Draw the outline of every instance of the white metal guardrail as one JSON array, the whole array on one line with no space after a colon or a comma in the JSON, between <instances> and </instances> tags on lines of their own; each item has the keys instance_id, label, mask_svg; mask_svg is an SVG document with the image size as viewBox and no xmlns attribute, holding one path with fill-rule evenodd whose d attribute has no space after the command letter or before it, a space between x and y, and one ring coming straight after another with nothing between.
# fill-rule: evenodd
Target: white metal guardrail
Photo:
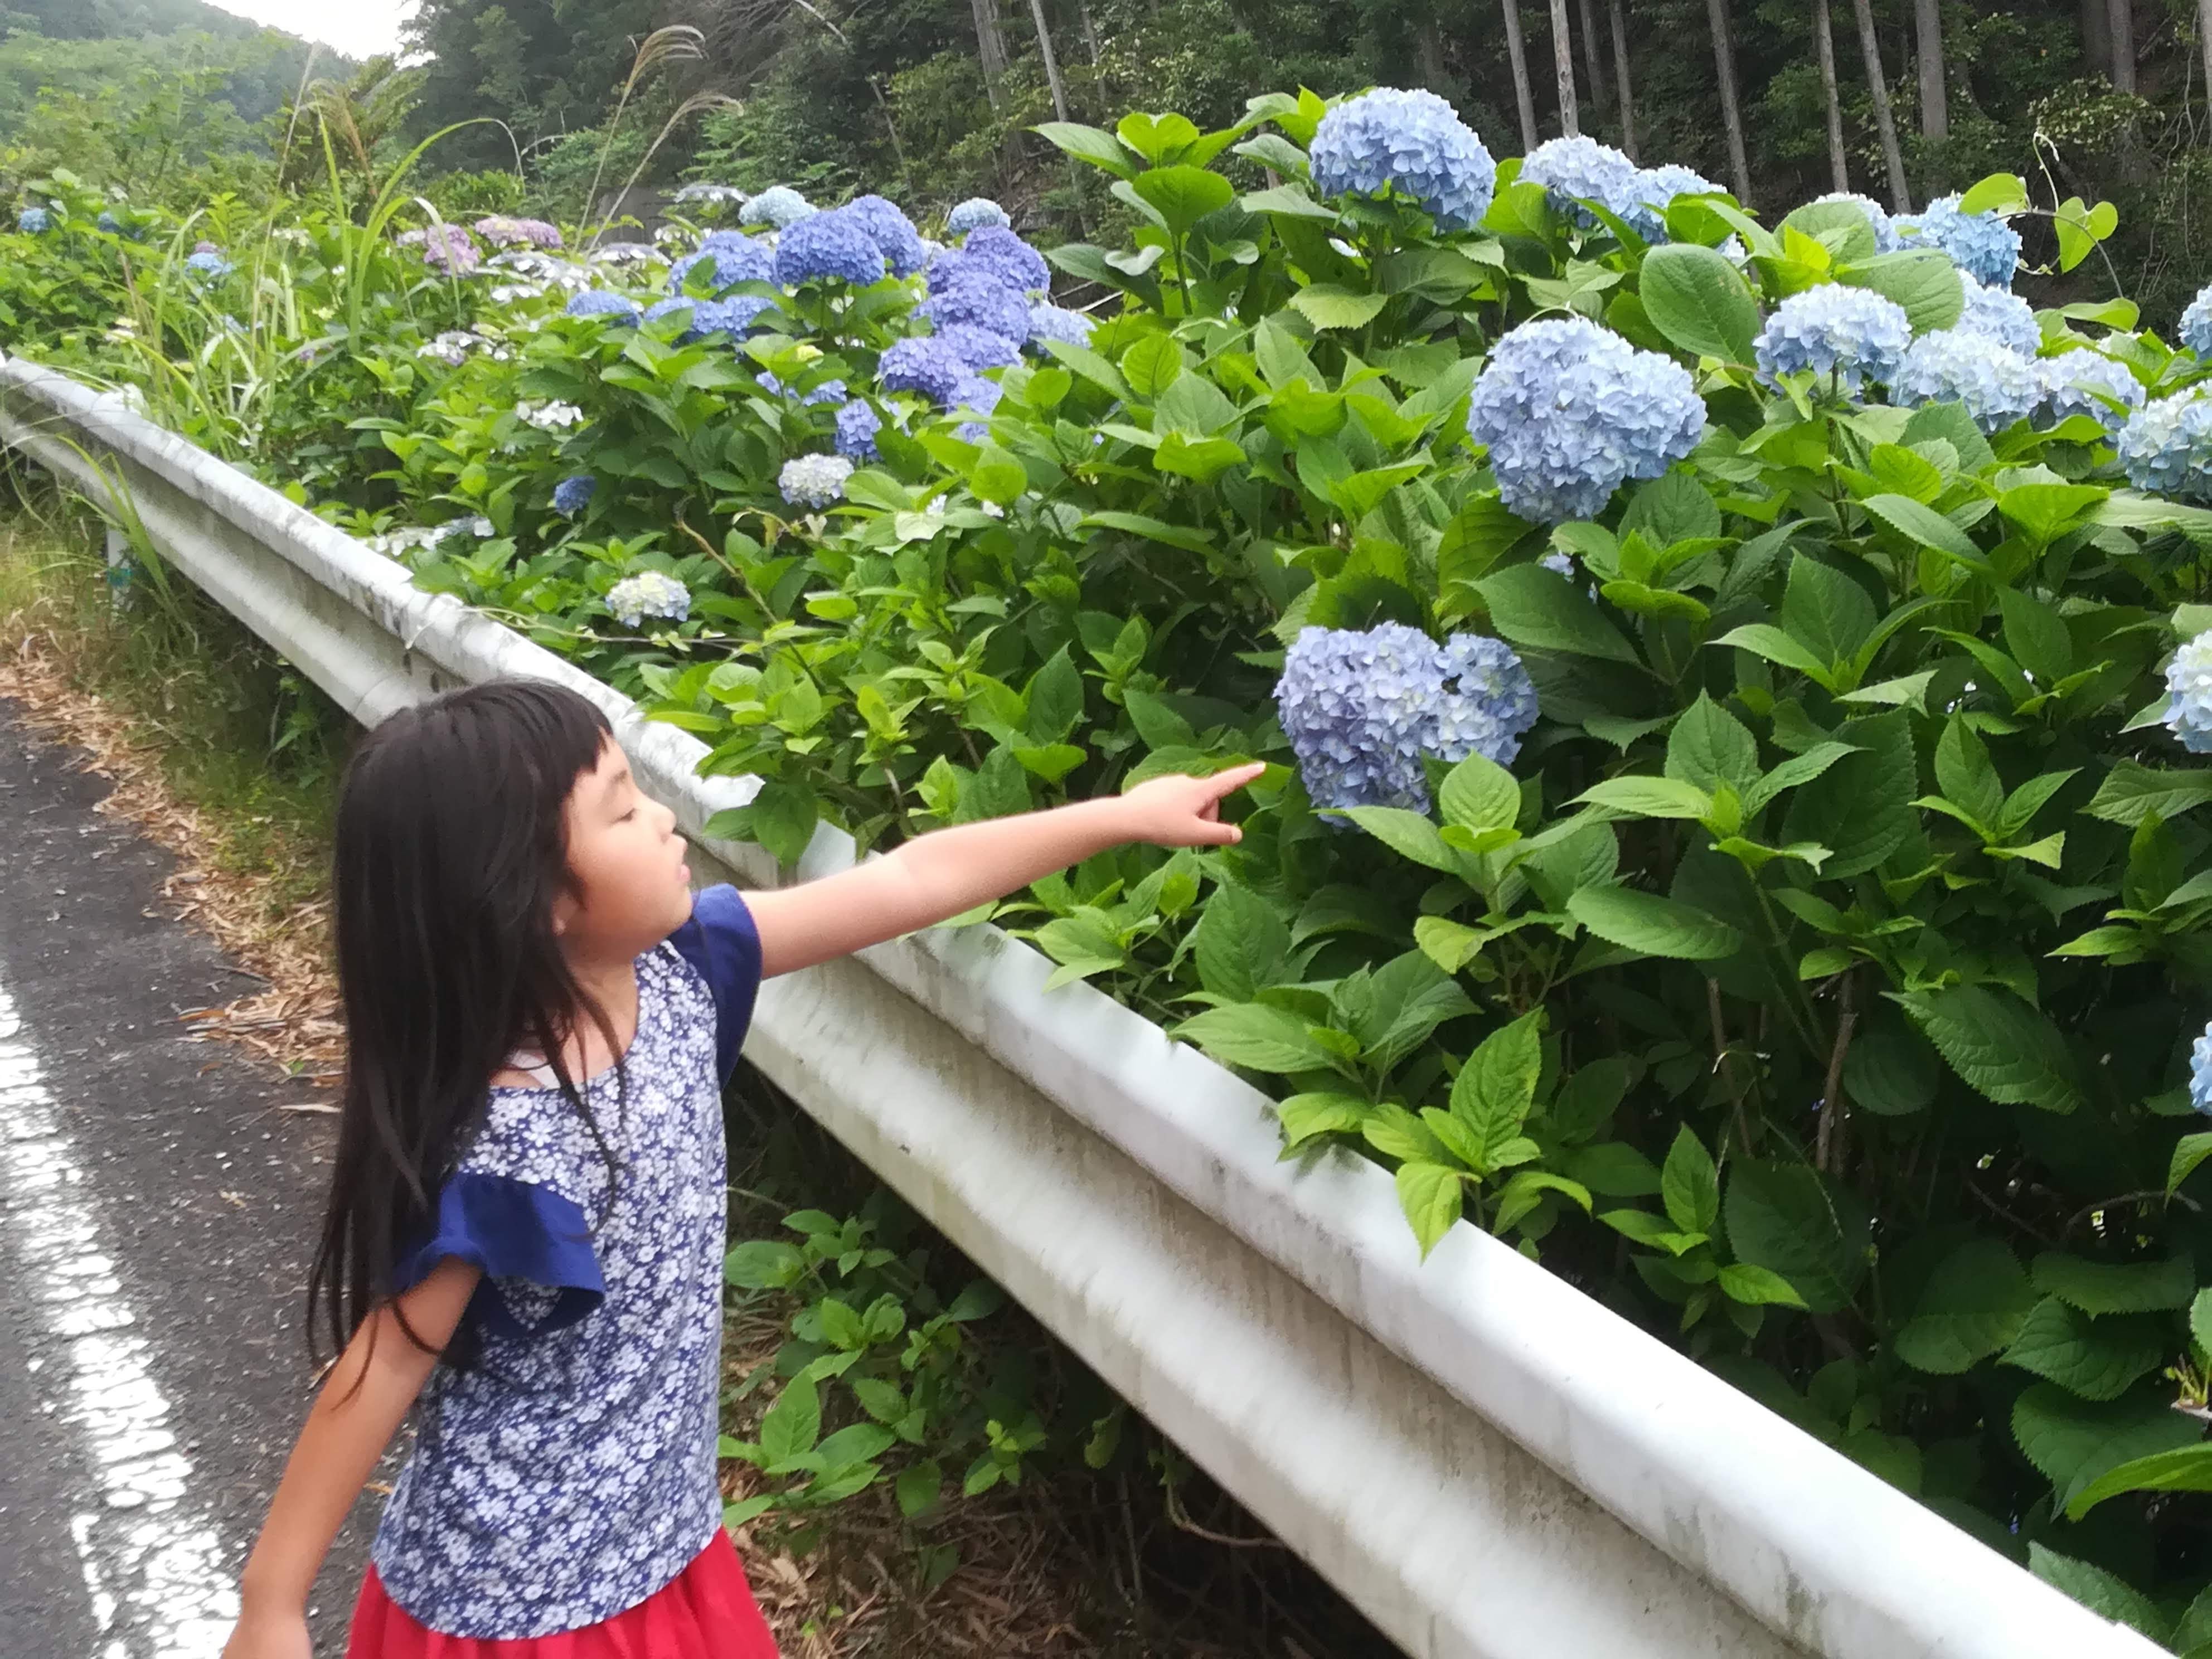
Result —
<instances>
[{"instance_id":1,"label":"white metal guardrail","mask_svg":"<svg viewBox=\"0 0 2212 1659\"><path fill-rule=\"evenodd\" d=\"M1486 1234L1462 1223L1422 1264L1385 1171L1349 1153L1286 1164L1263 1095L1086 984L1044 993L1048 962L994 927L922 934L766 985L746 1054L1410 1653L1422 1659L2128 1659L2163 1650L2090 1613ZM758 848L706 840L704 823L748 794L746 781L697 777L701 744L485 617L411 586L404 570L202 451L61 375L14 358L0 362L0 438L101 501L114 478L164 555L364 722L447 686L508 676L569 683L606 708L641 780L708 855L707 873L761 886L779 878ZM850 863L850 840L824 827L801 875Z\"/></svg>"}]
</instances>

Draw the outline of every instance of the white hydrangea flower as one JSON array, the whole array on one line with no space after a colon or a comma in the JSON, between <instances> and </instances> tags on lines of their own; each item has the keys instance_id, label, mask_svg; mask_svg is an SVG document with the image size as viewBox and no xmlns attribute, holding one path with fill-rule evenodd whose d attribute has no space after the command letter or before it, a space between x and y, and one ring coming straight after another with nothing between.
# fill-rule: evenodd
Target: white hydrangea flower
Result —
<instances>
[{"instance_id":1,"label":"white hydrangea flower","mask_svg":"<svg viewBox=\"0 0 2212 1659\"><path fill-rule=\"evenodd\" d=\"M586 417L584 411L574 404L562 401L534 402L526 400L517 404L514 411L518 418L536 428L549 432L567 430L582 423Z\"/></svg>"}]
</instances>

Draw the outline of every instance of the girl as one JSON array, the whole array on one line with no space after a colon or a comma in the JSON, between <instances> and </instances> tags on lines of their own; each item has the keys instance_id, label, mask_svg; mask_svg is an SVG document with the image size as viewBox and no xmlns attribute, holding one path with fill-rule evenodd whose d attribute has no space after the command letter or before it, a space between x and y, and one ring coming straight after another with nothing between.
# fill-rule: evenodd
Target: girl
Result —
<instances>
[{"instance_id":1,"label":"girl","mask_svg":"<svg viewBox=\"0 0 2212 1659\"><path fill-rule=\"evenodd\" d=\"M1262 769L1153 780L1117 798L934 832L845 873L781 891L693 893L672 813L641 795L598 708L564 687L511 682L461 690L392 717L362 742L343 785L336 830L335 919L349 1051L331 1204L309 1293L341 1352L307 1419L243 1577L240 1614L225 1659L308 1659L307 1596L334 1535L410 1407L421 1400L416 1446L385 1509L352 1623L349 1659L772 1659L775 1648L720 1522L715 1461L726 1194L720 1091L737 1060L759 981L933 925L1120 843L1201 846L1237 842L1218 805Z\"/></svg>"}]
</instances>

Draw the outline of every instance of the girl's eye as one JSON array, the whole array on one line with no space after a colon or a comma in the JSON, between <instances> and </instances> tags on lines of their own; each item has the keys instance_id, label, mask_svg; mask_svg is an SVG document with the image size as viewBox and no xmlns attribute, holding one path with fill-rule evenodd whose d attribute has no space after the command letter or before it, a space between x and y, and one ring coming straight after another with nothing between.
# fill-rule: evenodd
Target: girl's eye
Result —
<instances>
[{"instance_id":1,"label":"girl's eye","mask_svg":"<svg viewBox=\"0 0 2212 1659\"><path fill-rule=\"evenodd\" d=\"M617 821L618 823L627 823L636 817L637 809L634 806L620 816Z\"/></svg>"}]
</instances>

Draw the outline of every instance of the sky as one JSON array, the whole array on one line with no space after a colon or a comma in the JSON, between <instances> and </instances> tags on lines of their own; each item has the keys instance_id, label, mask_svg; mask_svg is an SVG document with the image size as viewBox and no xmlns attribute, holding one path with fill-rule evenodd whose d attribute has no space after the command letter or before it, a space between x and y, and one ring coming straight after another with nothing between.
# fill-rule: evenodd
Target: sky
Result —
<instances>
[{"instance_id":1,"label":"sky","mask_svg":"<svg viewBox=\"0 0 2212 1659\"><path fill-rule=\"evenodd\" d=\"M403 16L413 9L414 0L210 0L220 9L313 40L319 40L356 59L397 49Z\"/></svg>"}]
</instances>

